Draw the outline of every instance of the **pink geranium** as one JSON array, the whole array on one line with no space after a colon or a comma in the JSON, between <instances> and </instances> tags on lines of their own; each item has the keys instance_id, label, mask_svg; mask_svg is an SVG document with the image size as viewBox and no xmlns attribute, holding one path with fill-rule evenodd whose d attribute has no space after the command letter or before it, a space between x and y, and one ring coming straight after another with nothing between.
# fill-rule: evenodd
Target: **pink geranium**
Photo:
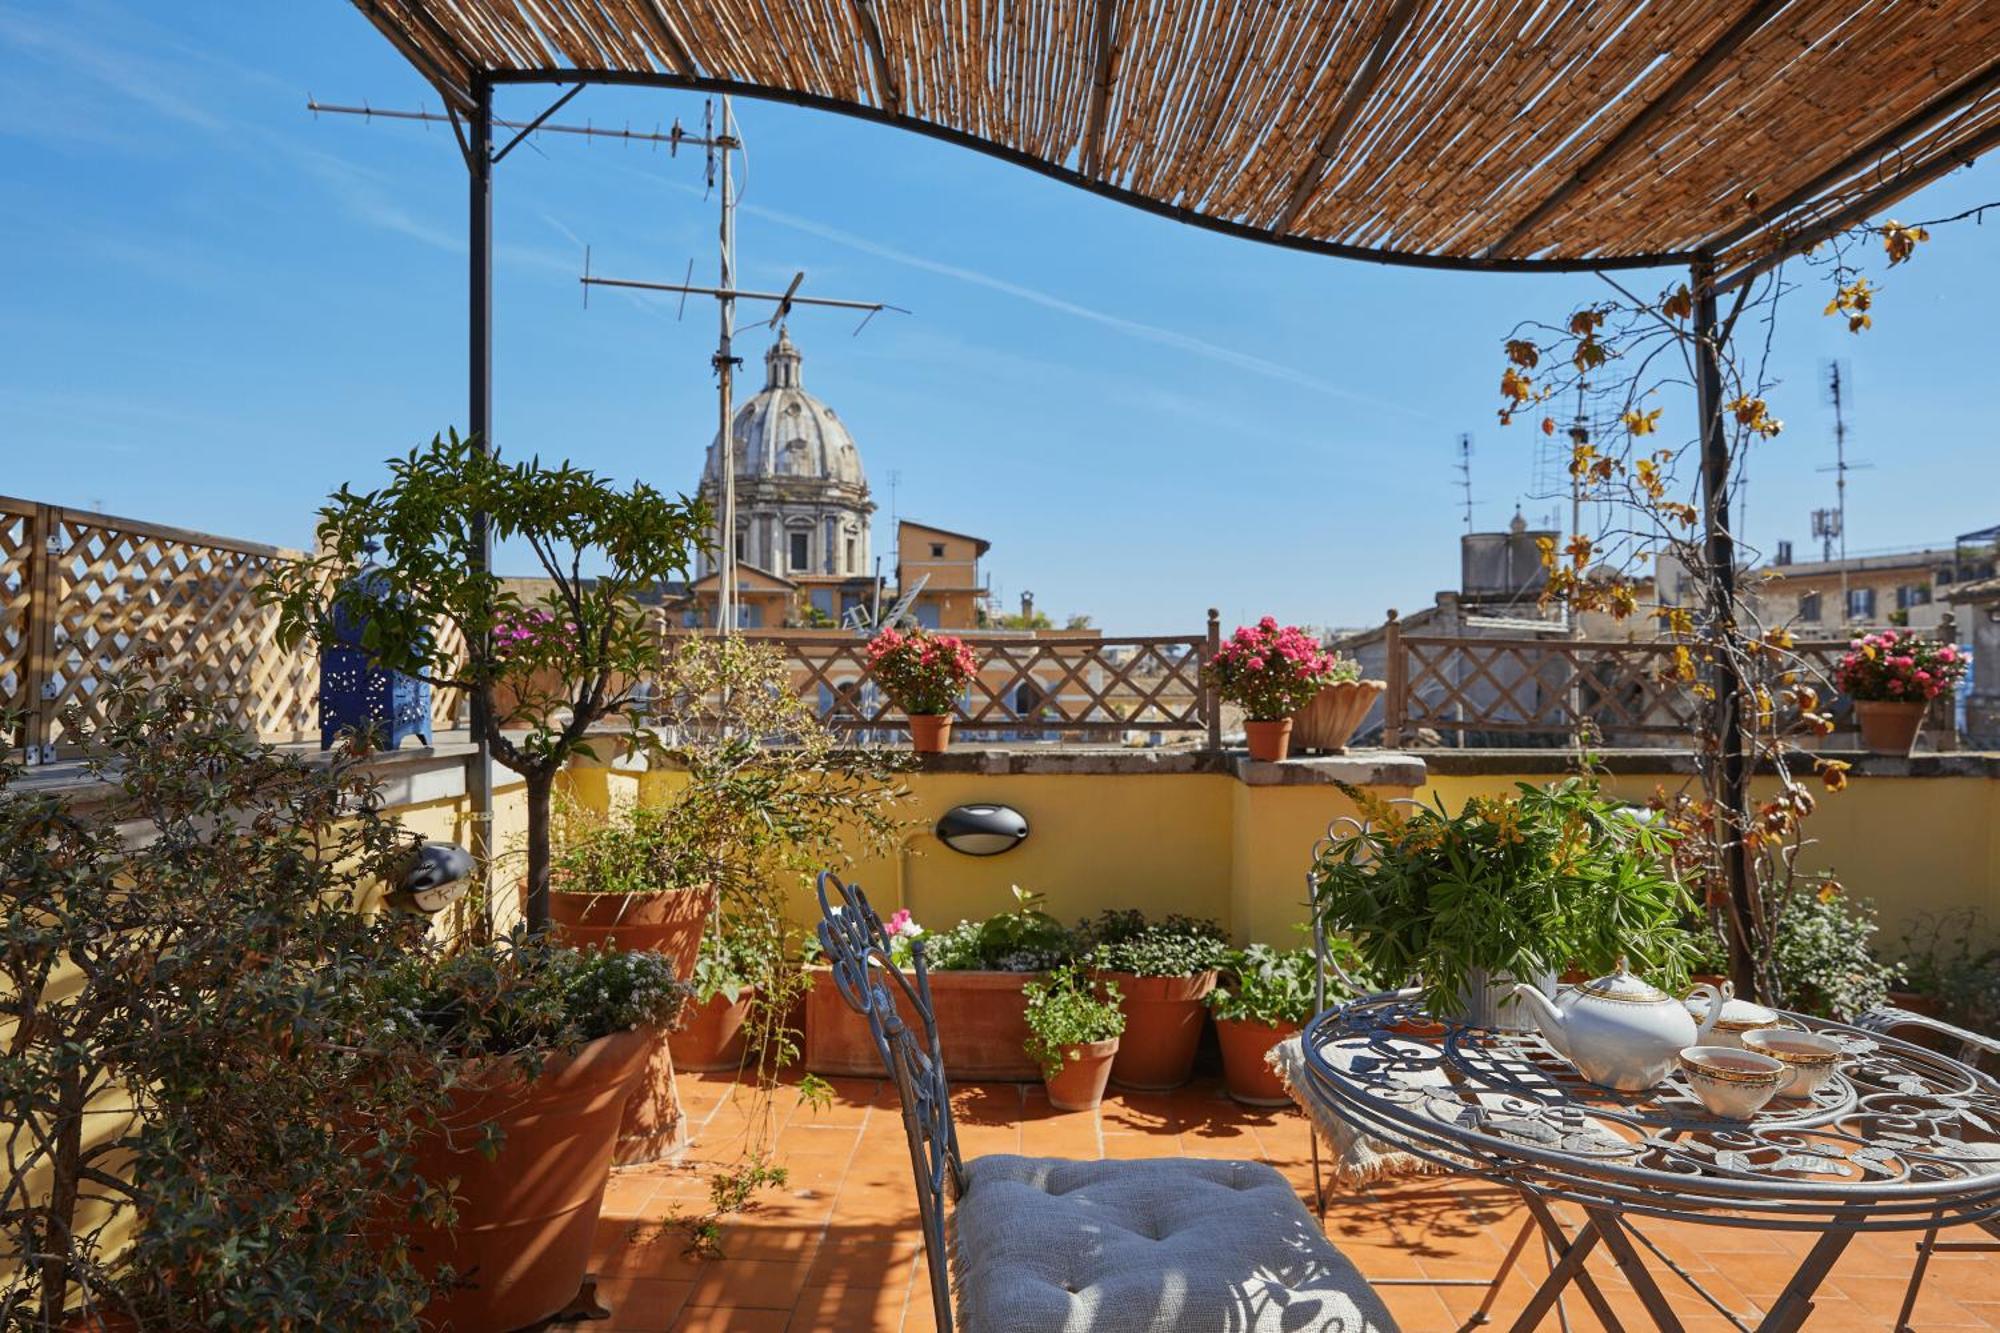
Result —
<instances>
[{"instance_id":1,"label":"pink geranium","mask_svg":"<svg viewBox=\"0 0 2000 1333\"><path fill-rule=\"evenodd\" d=\"M1277 721L1295 714L1324 687L1338 680L1358 678L1357 668L1326 651L1315 638L1297 626L1280 626L1274 617L1266 616L1255 626L1239 627L1203 667L1203 678L1228 700L1241 706L1252 721Z\"/></svg>"},{"instance_id":2,"label":"pink geranium","mask_svg":"<svg viewBox=\"0 0 2000 1333\"><path fill-rule=\"evenodd\" d=\"M1952 645L1934 642L1908 630L1891 630L1854 639L1834 672L1835 684L1856 701L1928 701L1958 684L1965 674L1966 656Z\"/></svg>"},{"instance_id":3,"label":"pink geranium","mask_svg":"<svg viewBox=\"0 0 2000 1333\"><path fill-rule=\"evenodd\" d=\"M892 628L879 631L867 644L868 661L874 678L893 701L912 716L952 714L958 700L977 675L979 666L969 646L956 637L931 634L919 628L905 633Z\"/></svg>"}]
</instances>

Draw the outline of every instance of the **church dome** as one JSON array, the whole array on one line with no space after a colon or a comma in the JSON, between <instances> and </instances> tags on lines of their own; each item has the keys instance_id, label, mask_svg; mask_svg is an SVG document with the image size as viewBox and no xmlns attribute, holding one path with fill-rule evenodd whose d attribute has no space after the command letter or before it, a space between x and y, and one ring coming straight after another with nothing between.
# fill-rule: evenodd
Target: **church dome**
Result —
<instances>
[{"instance_id":1,"label":"church dome","mask_svg":"<svg viewBox=\"0 0 2000 1333\"><path fill-rule=\"evenodd\" d=\"M801 355L784 329L765 355L766 379L764 387L736 412L733 423L735 466L739 487L748 482L816 484L865 496L868 487L854 439L831 408L801 388ZM720 485L720 434L709 447L703 474L704 492Z\"/></svg>"}]
</instances>

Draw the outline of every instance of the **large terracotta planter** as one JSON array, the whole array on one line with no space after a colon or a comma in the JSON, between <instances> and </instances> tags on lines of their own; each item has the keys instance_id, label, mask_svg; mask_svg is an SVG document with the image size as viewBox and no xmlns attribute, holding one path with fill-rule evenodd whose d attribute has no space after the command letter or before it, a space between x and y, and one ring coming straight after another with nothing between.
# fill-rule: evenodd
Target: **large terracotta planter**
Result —
<instances>
[{"instance_id":1,"label":"large terracotta planter","mask_svg":"<svg viewBox=\"0 0 2000 1333\"><path fill-rule=\"evenodd\" d=\"M576 947L652 950L670 958L676 978L685 982L691 975L703 933L715 899L715 891L708 887L675 889L646 893L575 893L562 891L558 882L550 894L550 911L557 938Z\"/></svg>"},{"instance_id":2,"label":"large terracotta planter","mask_svg":"<svg viewBox=\"0 0 2000 1333\"><path fill-rule=\"evenodd\" d=\"M685 1072L712 1072L738 1069L742 1065L745 1049L743 1027L755 993L745 987L734 1001L719 993L705 1002L685 1004L681 1025L669 1032L667 1040L675 1066Z\"/></svg>"},{"instance_id":3,"label":"large terracotta planter","mask_svg":"<svg viewBox=\"0 0 2000 1333\"><path fill-rule=\"evenodd\" d=\"M1044 1076L1050 1105L1058 1110L1071 1111L1093 1110L1100 1105L1110 1076L1112 1063L1120 1044L1119 1038L1114 1037L1100 1042L1071 1044L1062 1048L1064 1063L1061 1072L1053 1077Z\"/></svg>"},{"instance_id":4,"label":"large terracotta planter","mask_svg":"<svg viewBox=\"0 0 2000 1333\"><path fill-rule=\"evenodd\" d=\"M1271 1024L1249 1020L1218 1019L1216 1025L1222 1054L1227 1090L1235 1101L1254 1106L1282 1106L1292 1104L1283 1084L1265 1058L1275 1046L1300 1030L1300 1024L1288 1022Z\"/></svg>"},{"instance_id":5,"label":"large terracotta planter","mask_svg":"<svg viewBox=\"0 0 2000 1333\"><path fill-rule=\"evenodd\" d=\"M427 1271L448 1263L462 1283L432 1301L419 1316L422 1327L435 1333L494 1333L525 1328L552 1316L572 1302L586 1274L622 1111L651 1051L662 1045L658 1033L645 1029L616 1034L588 1044L573 1056L551 1059L531 1083L509 1062L497 1062L490 1077L454 1091L444 1128L418 1141L415 1170L434 1185L456 1180L457 1225L445 1230L404 1222L415 1260ZM481 1151L488 1122L505 1135L495 1156Z\"/></svg>"},{"instance_id":6,"label":"large terracotta planter","mask_svg":"<svg viewBox=\"0 0 2000 1333\"><path fill-rule=\"evenodd\" d=\"M1284 760L1288 755L1294 723L1291 717L1274 721L1246 720L1244 726L1249 757L1254 760L1275 762Z\"/></svg>"},{"instance_id":7,"label":"large terracotta planter","mask_svg":"<svg viewBox=\"0 0 2000 1333\"><path fill-rule=\"evenodd\" d=\"M1924 702L1866 701L1856 700L1853 707L1863 745L1872 752L1879 754L1905 756L1910 753L1921 727L1928 705Z\"/></svg>"},{"instance_id":8,"label":"large terracotta planter","mask_svg":"<svg viewBox=\"0 0 2000 1333\"><path fill-rule=\"evenodd\" d=\"M948 748L951 738L954 716L950 714L909 714L908 719L913 750L918 753L942 753Z\"/></svg>"},{"instance_id":9,"label":"large terracotta planter","mask_svg":"<svg viewBox=\"0 0 2000 1333\"><path fill-rule=\"evenodd\" d=\"M1040 1065L1026 1055L1026 1000L1021 988L1038 974L982 971L946 971L928 973L944 1066L952 1079L1033 1082L1042 1080ZM864 1016L854 1011L838 992L829 969L815 967L806 1001L804 1065L809 1072L825 1075L883 1076L883 1065ZM915 1013L893 983L889 988L906 1023L915 1024Z\"/></svg>"},{"instance_id":10,"label":"large terracotta planter","mask_svg":"<svg viewBox=\"0 0 2000 1333\"><path fill-rule=\"evenodd\" d=\"M1301 750L1342 751L1386 687L1386 682L1375 680L1337 682L1326 687L1294 717L1292 740Z\"/></svg>"},{"instance_id":11,"label":"large terracotta planter","mask_svg":"<svg viewBox=\"0 0 2000 1333\"><path fill-rule=\"evenodd\" d=\"M1120 972L1098 972L1098 977L1118 984L1126 1024L1111 1072L1112 1080L1122 1086L1142 1090L1164 1090L1177 1087L1189 1080L1206 1013L1202 1001L1215 987L1217 975L1213 970L1188 977L1142 977Z\"/></svg>"}]
</instances>

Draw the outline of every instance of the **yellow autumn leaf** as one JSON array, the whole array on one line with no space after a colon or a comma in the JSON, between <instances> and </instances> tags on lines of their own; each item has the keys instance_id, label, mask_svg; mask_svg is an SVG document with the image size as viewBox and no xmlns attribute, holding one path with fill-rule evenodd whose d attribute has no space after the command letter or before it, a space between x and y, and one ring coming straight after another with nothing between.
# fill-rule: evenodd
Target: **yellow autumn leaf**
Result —
<instances>
[{"instance_id":1,"label":"yellow autumn leaf","mask_svg":"<svg viewBox=\"0 0 2000 1333\"><path fill-rule=\"evenodd\" d=\"M1624 413L1620 419L1634 437L1653 434L1664 409L1655 409L1650 412L1643 412L1635 408Z\"/></svg>"}]
</instances>

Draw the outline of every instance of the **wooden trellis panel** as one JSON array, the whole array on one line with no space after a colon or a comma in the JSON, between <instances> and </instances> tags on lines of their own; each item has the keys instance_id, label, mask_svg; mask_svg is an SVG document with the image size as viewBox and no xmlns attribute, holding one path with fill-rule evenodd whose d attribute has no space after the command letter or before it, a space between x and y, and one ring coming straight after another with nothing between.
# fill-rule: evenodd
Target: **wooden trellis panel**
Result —
<instances>
[{"instance_id":1,"label":"wooden trellis panel","mask_svg":"<svg viewBox=\"0 0 2000 1333\"><path fill-rule=\"evenodd\" d=\"M1150 636L1086 639L997 636L968 631L957 635L972 649L980 671L955 713L961 728L1014 734L1052 732L1110 735L1128 731L1207 731L1210 727L1208 695L1200 683L1200 667L1209 649L1204 636ZM908 719L882 692L867 661L866 641L843 633L752 632L743 636L779 648L791 665L795 690L816 703L830 725L841 731L905 729Z\"/></svg>"},{"instance_id":2,"label":"wooden trellis panel","mask_svg":"<svg viewBox=\"0 0 2000 1333\"><path fill-rule=\"evenodd\" d=\"M0 497L0 711L26 714L25 734L18 738L36 759L47 761L75 748L62 716L73 705L86 725L102 722L97 703L105 681L128 664L143 644L163 651L165 670L234 702L238 719L268 742L295 742L317 737L318 657L309 647L287 652L276 642L276 610L257 603L258 589L279 563L302 558L299 553L270 546ZM436 691L433 718L441 729L453 726L459 702L453 691ZM448 644L461 649L454 631L446 630Z\"/></svg>"}]
</instances>

